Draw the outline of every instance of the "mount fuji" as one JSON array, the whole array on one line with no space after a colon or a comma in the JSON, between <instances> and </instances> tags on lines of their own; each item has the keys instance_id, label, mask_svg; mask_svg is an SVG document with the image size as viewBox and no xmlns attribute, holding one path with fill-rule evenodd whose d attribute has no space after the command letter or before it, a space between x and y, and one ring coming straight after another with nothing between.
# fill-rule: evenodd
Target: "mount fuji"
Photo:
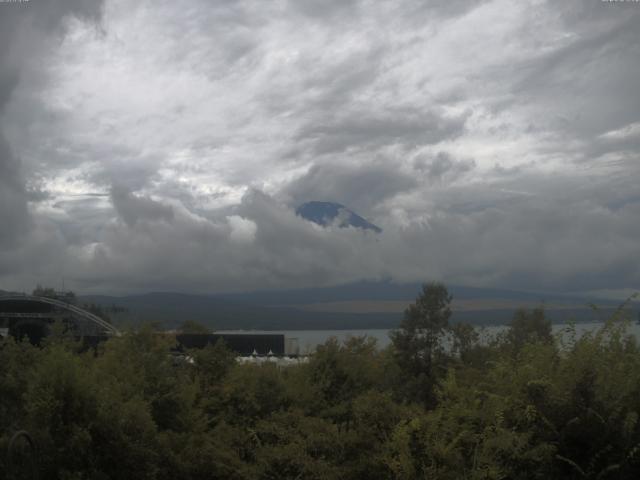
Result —
<instances>
[{"instance_id":1,"label":"mount fuji","mask_svg":"<svg viewBox=\"0 0 640 480\"><path fill-rule=\"evenodd\" d=\"M371 230L377 233L383 232L381 228L371 223L348 208L338 203L314 201L310 201L299 206L296 210L296 214L307 220L322 226L336 225L342 228L351 227L359 228L365 230Z\"/></svg>"}]
</instances>

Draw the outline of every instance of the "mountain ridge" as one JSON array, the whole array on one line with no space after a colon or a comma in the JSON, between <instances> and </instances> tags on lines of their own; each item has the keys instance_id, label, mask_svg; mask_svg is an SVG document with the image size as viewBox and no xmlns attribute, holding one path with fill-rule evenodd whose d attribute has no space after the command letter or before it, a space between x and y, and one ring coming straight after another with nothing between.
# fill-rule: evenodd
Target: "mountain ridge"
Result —
<instances>
[{"instance_id":1,"label":"mountain ridge","mask_svg":"<svg viewBox=\"0 0 640 480\"><path fill-rule=\"evenodd\" d=\"M371 230L377 233L381 233L382 229L370 222L342 204L334 202L318 201L309 201L296 208L296 214L305 219L324 227L336 224L341 228L352 227L364 230Z\"/></svg>"},{"instance_id":2,"label":"mountain ridge","mask_svg":"<svg viewBox=\"0 0 640 480\"><path fill-rule=\"evenodd\" d=\"M384 282L360 282L333 287L212 294L196 294L169 292L156 292L118 297L102 295L84 295L79 297L80 302L93 303L108 307L115 304L128 310L124 318L131 323L143 321L158 321L170 327L178 326L183 320L194 320L222 329L307 330L393 328L397 326L402 318L404 308L413 302L420 292L421 283L399 284ZM452 322L464 321L479 325L505 324L510 321L516 309L545 305L549 318L555 322L563 322L573 318L577 321L593 321L612 312L621 302L602 299L473 287L450 286L449 290L454 297ZM602 312L598 315L588 305L592 302L599 304ZM637 303L633 307L637 311Z\"/></svg>"}]
</instances>

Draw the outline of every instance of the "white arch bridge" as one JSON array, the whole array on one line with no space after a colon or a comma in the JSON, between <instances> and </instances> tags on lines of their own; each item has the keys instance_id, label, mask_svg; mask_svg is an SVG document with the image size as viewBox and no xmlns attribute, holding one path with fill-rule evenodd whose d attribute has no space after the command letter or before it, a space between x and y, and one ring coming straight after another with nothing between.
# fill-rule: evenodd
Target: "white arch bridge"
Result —
<instances>
[{"instance_id":1,"label":"white arch bridge","mask_svg":"<svg viewBox=\"0 0 640 480\"><path fill-rule=\"evenodd\" d=\"M0 299L0 328L7 334L18 336L27 335L33 340L34 336L39 339L49 334L51 324L57 320L62 320L71 332L79 336L120 336L118 329L108 322L96 315L70 303L54 298L29 295L2 295Z\"/></svg>"}]
</instances>

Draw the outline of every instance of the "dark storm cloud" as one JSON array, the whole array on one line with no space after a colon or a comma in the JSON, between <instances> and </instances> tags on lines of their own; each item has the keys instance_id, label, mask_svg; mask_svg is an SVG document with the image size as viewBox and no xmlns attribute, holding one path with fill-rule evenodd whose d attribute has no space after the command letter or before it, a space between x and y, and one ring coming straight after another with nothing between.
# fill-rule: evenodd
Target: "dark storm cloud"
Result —
<instances>
[{"instance_id":1,"label":"dark storm cloud","mask_svg":"<svg viewBox=\"0 0 640 480\"><path fill-rule=\"evenodd\" d=\"M102 242L84 251L82 256L72 260L75 278L83 282L84 287L93 286L98 290L107 288L112 291L148 290L150 284L159 289L177 289L185 291L210 291L213 284L218 291L262 288L293 287L298 285L301 277L312 276L317 284L328 284L362 277L365 253L361 240L368 244L376 241L354 229L339 229L334 232L318 228L296 216L294 211L282 205L262 192L251 189L232 211L206 219L178 207L171 218L161 221L140 221L130 225L119 222L109 224L102 237ZM368 261L366 276L374 275L379 266L378 262Z\"/></svg>"},{"instance_id":2,"label":"dark storm cloud","mask_svg":"<svg viewBox=\"0 0 640 480\"><path fill-rule=\"evenodd\" d=\"M414 162L415 168L420 171L426 173L427 177L432 181L441 181L446 177L452 180L474 169L476 165L475 161L471 159L465 160L459 160L454 158L446 152L440 151L435 156L429 157L419 156Z\"/></svg>"},{"instance_id":3,"label":"dark storm cloud","mask_svg":"<svg viewBox=\"0 0 640 480\"><path fill-rule=\"evenodd\" d=\"M0 4L0 117L2 117L6 105L19 81L23 62L31 61L46 44L48 36L55 32L64 18L70 14L96 19L99 15L101 3L81 0L55 0L44 2L6 3ZM5 118L0 121L0 223L5 226L0 231L0 246L5 248L25 233L29 222L27 203L32 197L26 188L24 175L19 157L15 155L4 134L4 124L12 120Z\"/></svg>"},{"instance_id":4,"label":"dark storm cloud","mask_svg":"<svg viewBox=\"0 0 640 480\"><path fill-rule=\"evenodd\" d=\"M327 285L362 279L391 278L398 281L445 280L452 283L531 289L626 289L639 285L639 198L640 105L639 8L630 2L571 1L438 1L365 2L361 1L207 2L105 0L105 6L78 1L39 3L0 5L0 106L4 136L0 146L0 222L12 225L13 247L9 248L8 228L0 234L0 280L22 286L65 277L75 288L105 292L163 290L206 291ZM294 207L310 199L340 202L384 228L378 236L354 228L321 227L296 217ZM100 32L85 22L64 22L68 12L86 19L102 18Z\"/></svg>"},{"instance_id":5,"label":"dark storm cloud","mask_svg":"<svg viewBox=\"0 0 640 480\"><path fill-rule=\"evenodd\" d=\"M123 149L119 151L116 147L112 152L104 152L100 155L94 152L96 158L104 158L108 156L107 161L101 162L99 169L87 176L86 180L95 185L102 186L106 186L117 184L119 188L124 188L134 191L139 190L148 185L148 183L157 177L158 164L160 159L156 156L142 155L136 155L132 152Z\"/></svg>"},{"instance_id":6,"label":"dark storm cloud","mask_svg":"<svg viewBox=\"0 0 640 480\"><path fill-rule=\"evenodd\" d=\"M20 169L20 162L14 157L8 144L0 132L0 223L4 226L0 230L0 248L8 248L18 238L25 233L27 222L27 194Z\"/></svg>"},{"instance_id":7,"label":"dark storm cloud","mask_svg":"<svg viewBox=\"0 0 640 480\"><path fill-rule=\"evenodd\" d=\"M136 195L122 186L114 186L111 191L111 200L117 213L128 226L133 226L139 221L156 221L160 220L169 221L173 219L174 212L172 208L145 196Z\"/></svg>"},{"instance_id":8,"label":"dark storm cloud","mask_svg":"<svg viewBox=\"0 0 640 480\"><path fill-rule=\"evenodd\" d=\"M7 53L4 48L0 50L0 59L5 68L0 74L0 108L3 108L7 102L12 92L18 81L18 73L16 69L6 64L10 62L5 57ZM7 31L10 32L8 29L3 36L5 36ZM0 41L5 39L0 38Z\"/></svg>"},{"instance_id":9,"label":"dark storm cloud","mask_svg":"<svg viewBox=\"0 0 640 480\"><path fill-rule=\"evenodd\" d=\"M306 284L325 285L361 279L391 277L399 281L442 279L452 283L479 285L499 285L530 289L563 289L568 283L587 289L602 288L601 273L610 288L623 288L638 280L639 271L632 260L640 254L636 239L640 233L636 221L640 203L625 204L615 210L603 209L600 204L616 197L606 190L608 183L592 184L585 193L578 189L580 182L565 176L519 179L524 185L547 184L539 197L515 191L522 184L509 180L491 184L496 193L478 184L438 187L430 196L436 207L425 210L424 202L407 199L403 209L411 213L410 221L404 225L385 218L383 234L371 236L356 229L324 229L298 218L293 211L262 192L251 190L232 211L220 212L206 219L181 208L174 209L173 215L157 213L159 202L129 205L136 213L152 211L145 221L106 223L99 244L83 249L67 258L67 267L85 288L92 284L96 290L124 291L156 289L207 290L212 284L218 290L289 287L299 286L302 278ZM627 181L618 186L628 194L632 185ZM601 245L616 245L615 249L603 249ZM466 200L475 208L463 208ZM595 199L586 202L583 194ZM510 265L496 270L495 265Z\"/></svg>"},{"instance_id":10,"label":"dark storm cloud","mask_svg":"<svg viewBox=\"0 0 640 480\"><path fill-rule=\"evenodd\" d=\"M60 234L64 239L67 246L81 247L95 241L96 233L104 229L113 218L113 211L108 194L89 194L71 197L57 201L52 205L54 212L58 214L56 221Z\"/></svg>"},{"instance_id":11,"label":"dark storm cloud","mask_svg":"<svg viewBox=\"0 0 640 480\"><path fill-rule=\"evenodd\" d=\"M312 91L316 94L308 101L309 106L313 107L312 113L316 115L325 115L328 119L338 111L342 111L347 102L354 102L354 96L372 84L383 71L383 62L388 51L388 47L378 39L371 39L371 42L361 46L345 58L328 65L319 64L312 58L302 60L302 65L307 72L312 72L312 75L307 75L303 80L301 88L307 91Z\"/></svg>"},{"instance_id":12,"label":"dark storm cloud","mask_svg":"<svg viewBox=\"0 0 640 480\"><path fill-rule=\"evenodd\" d=\"M379 159L371 163L357 164L337 161L315 165L303 176L288 187L287 194L291 197L293 205L297 206L310 200L331 201L341 203L364 214L369 214L371 209L377 204L399 193L415 188L418 184L415 178L411 176L409 172L403 172L399 163L391 159Z\"/></svg>"},{"instance_id":13,"label":"dark storm cloud","mask_svg":"<svg viewBox=\"0 0 640 480\"><path fill-rule=\"evenodd\" d=\"M520 66L526 74L522 79L514 84L514 90L520 99L531 103L541 126L569 135L567 139L578 138L590 144L579 153L585 161L604 154L610 146L596 141L599 135L612 130L617 130L637 121L640 108L640 98L637 94L637 82L640 75L640 10L630 2L570 1L557 4L559 17L566 32L566 38L561 47L523 62Z\"/></svg>"},{"instance_id":14,"label":"dark storm cloud","mask_svg":"<svg viewBox=\"0 0 640 480\"><path fill-rule=\"evenodd\" d=\"M396 10L396 14L403 16L410 21L424 21L436 18L440 19L464 14L471 9L481 4L481 0L430 0L421 2L397 2L389 5L392 10ZM290 7L314 19L326 19L334 21L338 18L355 19L360 19L361 15L358 9L371 9L376 7L361 0L289 0Z\"/></svg>"},{"instance_id":15,"label":"dark storm cloud","mask_svg":"<svg viewBox=\"0 0 640 480\"><path fill-rule=\"evenodd\" d=\"M11 242L24 233L27 219L27 196L19 160L14 155L1 129L2 125L0 122L0 223L6 227L0 230L0 247L7 248L7 243ZM19 76L18 59L11 58L13 54L11 40L17 25L15 13L17 9L11 5L5 5L13 9L0 15L0 115L2 114L5 106L10 97L11 93L17 84Z\"/></svg>"},{"instance_id":16,"label":"dark storm cloud","mask_svg":"<svg viewBox=\"0 0 640 480\"><path fill-rule=\"evenodd\" d=\"M7 2L3 4L0 17L0 61L2 65L0 72L0 106L4 106L12 91L19 77L22 63L28 60L40 50L46 47L47 36L55 33L64 19L71 15L97 20L100 16L102 1L68 0L51 0L44 2Z\"/></svg>"},{"instance_id":17,"label":"dark storm cloud","mask_svg":"<svg viewBox=\"0 0 640 480\"><path fill-rule=\"evenodd\" d=\"M298 11L315 19L322 18L334 19L338 16L351 16L355 14L355 9L359 8L360 0L289 0L290 7Z\"/></svg>"},{"instance_id":18,"label":"dark storm cloud","mask_svg":"<svg viewBox=\"0 0 640 480\"><path fill-rule=\"evenodd\" d=\"M450 117L435 111L424 111L412 108L395 108L378 112L352 111L342 115L337 114L318 123L313 123L303 128L297 135L297 140L310 142L312 153L318 155L339 153L349 149L372 149L381 145L400 144L410 147L420 145L437 143L446 139L450 139L462 133L465 124L466 114Z\"/></svg>"},{"instance_id":19,"label":"dark storm cloud","mask_svg":"<svg viewBox=\"0 0 640 480\"><path fill-rule=\"evenodd\" d=\"M435 15L442 17L460 16L465 14L470 10L483 4L482 0L430 0L423 2L410 3L411 7L409 11L416 12L423 11L424 15L431 16Z\"/></svg>"}]
</instances>

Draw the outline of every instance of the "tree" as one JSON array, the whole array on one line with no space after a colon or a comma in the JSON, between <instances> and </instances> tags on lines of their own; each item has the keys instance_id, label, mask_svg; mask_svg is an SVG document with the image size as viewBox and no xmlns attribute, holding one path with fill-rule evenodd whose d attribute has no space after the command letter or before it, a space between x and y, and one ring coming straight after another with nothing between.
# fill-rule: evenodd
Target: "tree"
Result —
<instances>
[{"instance_id":1,"label":"tree","mask_svg":"<svg viewBox=\"0 0 640 480\"><path fill-rule=\"evenodd\" d=\"M44 287L39 284L38 284L34 290L33 289L32 295L41 297L56 298L57 295L55 289L54 289L50 287Z\"/></svg>"},{"instance_id":2,"label":"tree","mask_svg":"<svg viewBox=\"0 0 640 480\"><path fill-rule=\"evenodd\" d=\"M525 344L532 343L539 343L550 344L553 340L551 323L545 316L545 312L541 306L530 311L524 309L520 309L516 311L512 320L509 325L509 329L506 334L506 339L516 352L520 351Z\"/></svg>"},{"instance_id":3,"label":"tree","mask_svg":"<svg viewBox=\"0 0 640 480\"><path fill-rule=\"evenodd\" d=\"M193 320L184 320L181 325L179 329L180 333L187 334L207 334L211 333L211 329L205 325Z\"/></svg>"},{"instance_id":4,"label":"tree","mask_svg":"<svg viewBox=\"0 0 640 480\"><path fill-rule=\"evenodd\" d=\"M471 353L478 345L478 341L479 337L478 333L472 325L468 323L456 323L451 327L452 341L452 349L455 354L457 354L462 361L468 361Z\"/></svg>"},{"instance_id":5,"label":"tree","mask_svg":"<svg viewBox=\"0 0 640 480\"><path fill-rule=\"evenodd\" d=\"M404 318L399 328L391 333L391 338L395 352L396 360L404 373L410 377L406 385L410 392L409 396L429 404L433 402L434 369L435 363L443 354L441 342L442 336L449 328L449 319L451 315L450 305L452 298L445 286L440 283L429 283L422 286L422 292L417 298L414 304L410 305L404 312Z\"/></svg>"}]
</instances>

